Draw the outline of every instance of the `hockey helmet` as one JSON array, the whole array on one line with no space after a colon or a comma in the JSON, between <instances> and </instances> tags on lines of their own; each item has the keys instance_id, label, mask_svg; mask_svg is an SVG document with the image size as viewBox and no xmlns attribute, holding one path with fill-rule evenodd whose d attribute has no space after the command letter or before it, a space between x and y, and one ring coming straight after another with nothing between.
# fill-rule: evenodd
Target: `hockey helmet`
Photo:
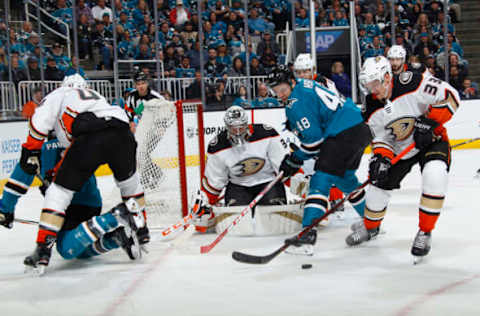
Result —
<instances>
[{"instance_id":1,"label":"hockey helmet","mask_svg":"<svg viewBox=\"0 0 480 316\"><path fill-rule=\"evenodd\" d=\"M293 74L289 68L285 65L279 65L279 66L273 69L272 69L271 73L268 74L266 81L268 85L272 88L282 83L286 83L291 84L292 80L294 80L295 79Z\"/></svg>"},{"instance_id":2,"label":"hockey helmet","mask_svg":"<svg viewBox=\"0 0 480 316\"><path fill-rule=\"evenodd\" d=\"M80 75L77 73L74 74L69 76L65 76L65 77L62 82L61 87L80 88L88 88L88 84L86 80Z\"/></svg>"},{"instance_id":3,"label":"hockey helmet","mask_svg":"<svg viewBox=\"0 0 480 316\"><path fill-rule=\"evenodd\" d=\"M136 73L135 74L133 79L135 83L138 82L143 81L147 82L148 81L148 77L147 76L144 72L141 71Z\"/></svg>"},{"instance_id":4,"label":"hockey helmet","mask_svg":"<svg viewBox=\"0 0 480 316\"><path fill-rule=\"evenodd\" d=\"M377 56L375 57L371 57L366 59L363 65L359 75L359 81L361 86L364 91L372 92L372 85L384 84L386 74L392 75L392 71L391 66L388 60L383 56Z\"/></svg>"},{"instance_id":5,"label":"hockey helmet","mask_svg":"<svg viewBox=\"0 0 480 316\"><path fill-rule=\"evenodd\" d=\"M243 108L239 106L230 106L226 111L224 118L224 122L226 126L227 130L227 136L229 140L234 146L241 145L245 143L249 135L248 124L248 118Z\"/></svg>"},{"instance_id":6,"label":"hockey helmet","mask_svg":"<svg viewBox=\"0 0 480 316\"><path fill-rule=\"evenodd\" d=\"M294 63L294 69L295 71L300 70L308 70L313 68L314 66L313 61L310 56L310 54L299 54L296 59Z\"/></svg>"},{"instance_id":7,"label":"hockey helmet","mask_svg":"<svg viewBox=\"0 0 480 316\"><path fill-rule=\"evenodd\" d=\"M406 58L406 51L404 47L400 45L394 45L388 50L387 57L389 59L402 59L404 64Z\"/></svg>"}]
</instances>

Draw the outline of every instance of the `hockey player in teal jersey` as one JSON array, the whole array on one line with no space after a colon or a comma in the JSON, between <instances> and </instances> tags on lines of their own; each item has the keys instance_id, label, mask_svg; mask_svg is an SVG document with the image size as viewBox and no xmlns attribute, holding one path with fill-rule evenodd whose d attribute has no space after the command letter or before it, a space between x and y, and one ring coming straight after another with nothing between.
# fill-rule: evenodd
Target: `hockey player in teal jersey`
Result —
<instances>
[{"instance_id":1,"label":"hockey player in teal jersey","mask_svg":"<svg viewBox=\"0 0 480 316\"><path fill-rule=\"evenodd\" d=\"M293 74L285 67L281 66L269 75L267 81L279 99L285 106L287 121L287 126L299 139L301 143L300 147L285 157L280 167L286 177L290 177L300 169L304 160L316 157L315 172L311 178L309 192L306 199L302 224L304 228L309 225L317 218L323 215L329 207L328 196L332 184L336 185L343 193L348 194L360 185L355 173L359 166L362 155L366 147L370 142L372 137L369 127L364 123L360 110L351 99L345 99L332 92L314 81L305 79L295 80ZM299 240L295 237L286 241L297 247L290 247L296 253L312 255L317 233L313 228L309 233L305 234ZM365 191L361 191L349 200L359 215L363 217Z\"/></svg>"},{"instance_id":2,"label":"hockey player in teal jersey","mask_svg":"<svg viewBox=\"0 0 480 316\"><path fill-rule=\"evenodd\" d=\"M117 206L109 212L101 215L102 202L95 177L91 176L83 186L81 190L75 194L66 212L66 219L61 230L58 235L57 244L57 250L64 259L86 258L101 254L121 246L133 260L139 256L139 247L136 235L130 227L131 214L124 203ZM35 177L33 170L23 170L19 162L15 167L3 190L3 195L0 201L0 224L11 229L13 225L15 208L20 197L26 194ZM44 179L50 177L56 164L61 159L60 155L62 151L57 140L53 139L43 144L41 155L41 169L40 173ZM47 187L43 184L40 189L44 194ZM134 207L129 205L130 209Z\"/></svg>"}]
</instances>

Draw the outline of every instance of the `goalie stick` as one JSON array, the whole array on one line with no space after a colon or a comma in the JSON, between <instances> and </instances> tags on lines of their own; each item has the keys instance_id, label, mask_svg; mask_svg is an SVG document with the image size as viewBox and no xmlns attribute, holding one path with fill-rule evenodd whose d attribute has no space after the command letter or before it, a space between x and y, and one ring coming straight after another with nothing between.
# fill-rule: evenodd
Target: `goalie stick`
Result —
<instances>
[{"instance_id":1,"label":"goalie stick","mask_svg":"<svg viewBox=\"0 0 480 316\"><path fill-rule=\"evenodd\" d=\"M190 224L192 220L203 215L205 211L203 207L203 202L200 191L197 191L197 197L195 198L195 202L191 209L189 213L178 222L169 226L161 232L161 239L166 239L170 235L182 229L186 230ZM218 197L214 203L214 204L218 202L224 198L223 194L222 196Z\"/></svg>"},{"instance_id":2,"label":"goalie stick","mask_svg":"<svg viewBox=\"0 0 480 316\"><path fill-rule=\"evenodd\" d=\"M267 255L261 256L253 255L235 251L231 254L233 259L239 262L253 264L265 264L271 261L290 246L291 244L284 243L282 246L273 252ZM368 179L342 199L342 200L320 217L314 220L312 224L306 227L296 235L297 240L298 239L308 232L324 219L337 210L340 205L344 205L342 204L370 183L370 179ZM396 163L411 150L415 147L415 142L406 147L402 152L392 159L391 164L393 165Z\"/></svg>"},{"instance_id":3,"label":"goalie stick","mask_svg":"<svg viewBox=\"0 0 480 316\"><path fill-rule=\"evenodd\" d=\"M274 180L273 180L260 192L240 214L240 215L235 218L233 222L229 225L227 227L221 234L219 234L215 240L209 244L200 247L200 251L202 254L207 253L213 249L225 236L232 227L238 224L239 221L248 213L252 210L252 209L275 184L282 179L283 175L283 171L281 171Z\"/></svg>"}]
</instances>

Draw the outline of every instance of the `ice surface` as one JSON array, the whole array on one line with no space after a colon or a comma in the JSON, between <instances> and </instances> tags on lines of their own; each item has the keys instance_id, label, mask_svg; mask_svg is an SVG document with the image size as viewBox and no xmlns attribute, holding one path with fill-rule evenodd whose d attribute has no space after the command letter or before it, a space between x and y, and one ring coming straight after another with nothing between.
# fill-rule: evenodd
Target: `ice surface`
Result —
<instances>
[{"instance_id":1,"label":"ice surface","mask_svg":"<svg viewBox=\"0 0 480 316\"><path fill-rule=\"evenodd\" d=\"M331 225L319 232L314 257L307 257L282 254L267 265L259 266L237 263L231 259L231 251L238 250L258 254L266 254L278 248L286 236L262 238L243 238L227 237L209 254L200 256L199 247L213 240L213 235L195 235L188 231L172 242L152 241L149 246L150 253L140 262L131 262L120 249L90 260L64 260L55 253L44 277L31 277L23 274L23 258L33 250L37 227L16 223L13 230L0 229L0 315L7 315L223 315L369 315L480 315L480 231L479 180L473 177L479 166L480 150L453 151L453 162L445 208L433 233L431 254L419 265L413 266L410 251L411 244L417 231L420 178L416 169L405 179L402 190L394 192L383 226L387 233L377 239L356 248L347 248L344 241L354 217L352 208L347 209L347 217L343 222L334 219ZM16 217L38 219L42 198L35 187L19 204ZM99 181L103 193L110 194L113 184L111 177L103 177ZM366 164L364 160L358 177L365 180ZM313 269L301 270L302 263L312 263Z\"/></svg>"}]
</instances>

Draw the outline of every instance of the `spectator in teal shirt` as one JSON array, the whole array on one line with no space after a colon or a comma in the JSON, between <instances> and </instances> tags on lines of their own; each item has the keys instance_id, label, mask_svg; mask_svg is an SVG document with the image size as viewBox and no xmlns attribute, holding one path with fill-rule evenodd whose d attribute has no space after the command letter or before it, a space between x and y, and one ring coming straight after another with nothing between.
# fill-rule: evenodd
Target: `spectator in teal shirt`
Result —
<instances>
[{"instance_id":1,"label":"spectator in teal shirt","mask_svg":"<svg viewBox=\"0 0 480 316\"><path fill-rule=\"evenodd\" d=\"M276 107L280 106L278 100L275 98L270 97L268 94L268 90L267 86L263 83L259 83L258 86L258 95L252 103L252 108L267 108Z\"/></svg>"}]
</instances>

